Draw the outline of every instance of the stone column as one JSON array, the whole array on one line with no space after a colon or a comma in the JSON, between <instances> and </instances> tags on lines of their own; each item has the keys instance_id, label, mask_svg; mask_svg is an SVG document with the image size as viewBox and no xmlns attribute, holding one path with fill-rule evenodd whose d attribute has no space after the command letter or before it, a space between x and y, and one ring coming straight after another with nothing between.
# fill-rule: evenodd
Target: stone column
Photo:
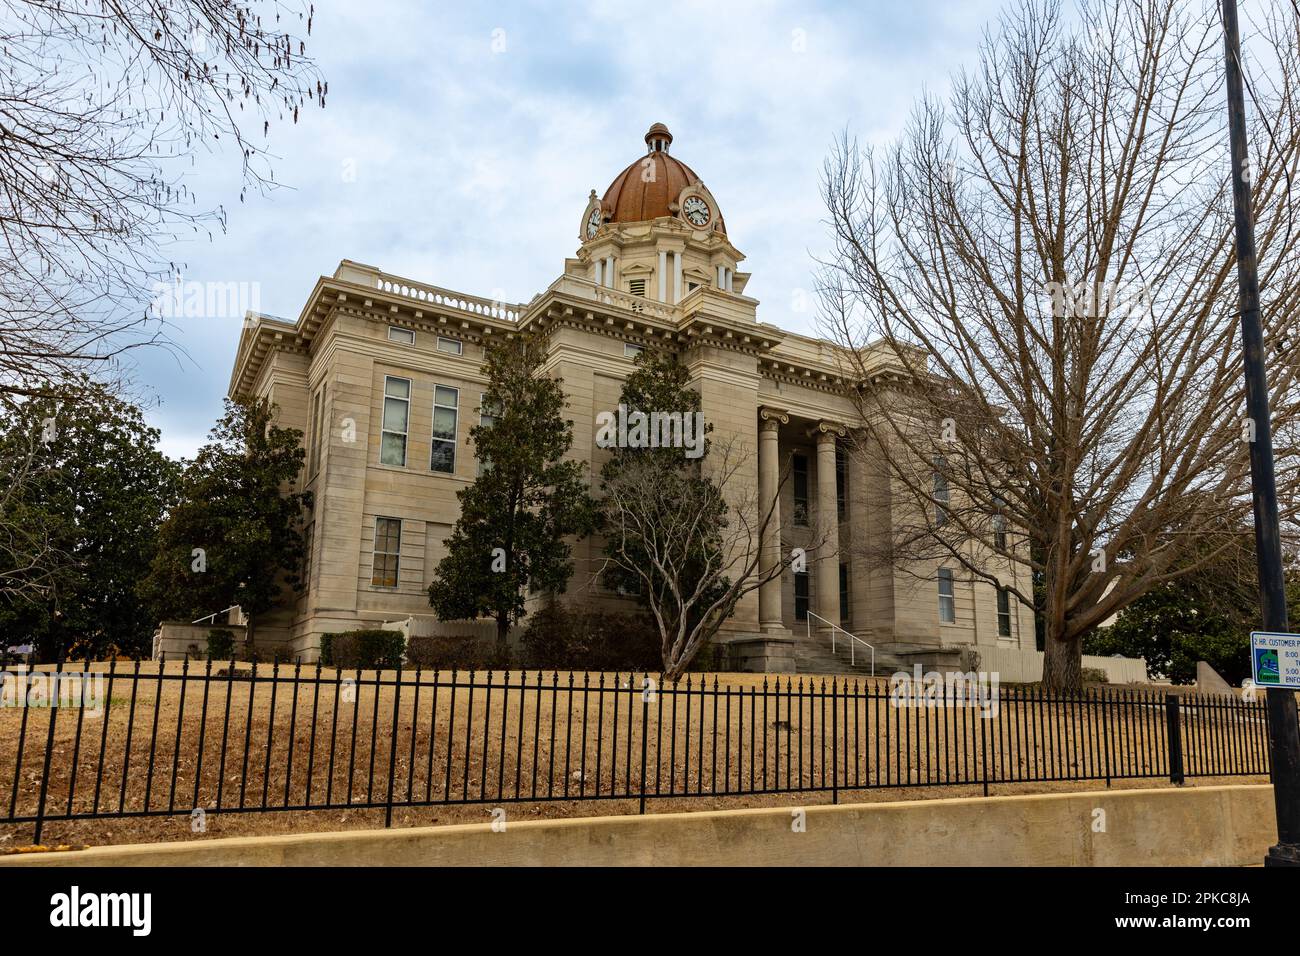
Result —
<instances>
[{"instance_id":1,"label":"stone column","mask_svg":"<svg viewBox=\"0 0 1300 956\"><path fill-rule=\"evenodd\" d=\"M658 297L660 301L667 301L667 251L661 248L658 253Z\"/></svg>"},{"instance_id":2,"label":"stone column","mask_svg":"<svg viewBox=\"0 0 1300 956\"><path fill-rule=\"evenodd\" d=\"M778 409L764 407L759 409L760 425L758 458L759 484L759 522L763 520L768 508L772 508L771 517L762 534L760 573L764 573L781 563L781 521L779 495L780 481L779 427L789 421L789 415ZM759 609L760 627L763 632L785 631L782 604L782 581L779 575L759 586Z\"/></svg>"},{"instance_id":3,"label":"stone column","mask_svg":"<svg viewBox=\"0 0 1300 956\"><path fill-rule=\"evenodd\" d=\"M836 440L845 430L834 422L822 421L813 430L816 442L816 510L817 518L815 526L816 570L814 613L825 620L815 622L820 628L828 628L827 621L839 626L840 620L839 595L839 536L837 502L836 461Z\"/></svg>"}]
</instances>

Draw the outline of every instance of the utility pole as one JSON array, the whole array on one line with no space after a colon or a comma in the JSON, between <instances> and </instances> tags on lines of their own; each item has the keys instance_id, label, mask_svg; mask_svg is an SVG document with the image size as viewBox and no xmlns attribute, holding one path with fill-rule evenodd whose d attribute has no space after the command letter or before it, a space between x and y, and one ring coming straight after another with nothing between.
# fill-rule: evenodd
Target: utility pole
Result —
<instances>
[{"instance_id":1,"label":"utility pole","mask_svg":"<svg viewBox=\"0 0 1300 956\"><path fill-rule=\"evenodd\" d=\"M1240 310L1248 416L1254 425L1254 440L1249 447L1258 567L1264 631L1289 632L1286 602L1262 326L1245 121L1239 35L1236 0L1220 0L1225 34L1226 68ZM1300 866L1300 729L1294 690L1270 689L1267 693L1272 772L1279 843L1271 847L1265 860L1265 866Z\"/></svg>"}]
</instances>

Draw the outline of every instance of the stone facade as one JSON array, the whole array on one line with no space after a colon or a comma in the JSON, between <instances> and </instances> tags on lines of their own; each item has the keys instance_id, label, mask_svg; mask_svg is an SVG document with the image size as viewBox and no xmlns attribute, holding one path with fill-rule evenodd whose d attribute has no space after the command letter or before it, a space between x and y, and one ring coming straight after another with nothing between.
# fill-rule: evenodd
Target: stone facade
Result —
<instances>
[{"instance_id":1,"label":"stone facade","mask_svg":"<svg viewBox=\"0 0 1300 956\"><path fill-rule=\"evenodd\" d=\"M593 192L580 224L580 247L551 285L526 304L506 304L398 277L346 259L317 281L296 321L250 314L242 334L229 389L231 396L267 396L278 406L279 424L303 430L308 460L300 482L316 496L308 523L307 588L295 601L259 623L258 633L290 641L304 660L313 660L323 633L410 619L429 629L427 586L458 513L456 492L474 480L479 465L467 432L480 421L484 349L492 342L528 334L545 343L545 373L562 378L575 435L572 456L586 463L593 485L607 453L595 443L597 413L616 409L623 381L642 350L673 353L687 367L717 441L729 441L747 457L741 477L768 503L779 490L780 528L761 543L766 567L790 547L808 548L807 576L789 573L744 598L720 635L739 667L770 670L813 669L830 653L828 621L837 624L837 654L853 636L874 646L882 666L918 660L955 662L963 644L1033 651L1033 615L1013 602L999 620L996 589L954 568L953 623L940 623L937 567L881 570L856 564L854 544L889 533L900 496L871 449L854 440L859 422L831 343L762 323L739 266L744 258L727 237L716 201L691 170L667 156L672 137L658 125L647 136L648 153L622 173L602 200ZM601 542L592 538L575 545L576 569L566 600L629 610L632 603L600 586ZM445 634L481 634L490 621L438 625ZM650 167L648 185L628 173Z\"/></svg>"}]
</instances>

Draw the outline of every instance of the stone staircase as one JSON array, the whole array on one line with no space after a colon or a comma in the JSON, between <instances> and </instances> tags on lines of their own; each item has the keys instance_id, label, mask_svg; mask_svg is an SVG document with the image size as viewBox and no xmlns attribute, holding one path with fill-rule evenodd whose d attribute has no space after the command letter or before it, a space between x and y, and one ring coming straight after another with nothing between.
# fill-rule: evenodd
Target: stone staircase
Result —
<instances>
[{"instance_id":1,"label":"stone staircase","mask_svg":"<svg viewBox=\"0 0 1300 956\"><path fill-rule=\"evenodd\" d=\"M871 676L871 652L858 644L853 655L856 659L851 661L849 646L850 640L842 634L837 635L833 652L829 633L814 630L809 634L805 631L795 631L794 655L797 673L804 674ZM911 674L915 665L920 663L923 672L960 670L960 652L954 648L925 648L909 643L881 642L868 633L860 638L875 647L875 678L887 678L900 670Z\"/></svg>"},{"instance_id":2,"label":"stone staircase","mask_svg":"<svg viewBox=\"0 0 1300 956\"><path fill-rule=\"evenodd\" d=\"M853 656L856 660L851 662L850 639L840 635L836 638L834 651L832 651L830 635L813 631L811 635L796 631L794 650L796 669L799 674L846 675L865 677L872 676L872 660L870 650L857 644ZM904 659L877 646L875 656L875 677L884 677L904 667ZM874 644L869 636L862 639Z\"/></svg>"}]
</instances>

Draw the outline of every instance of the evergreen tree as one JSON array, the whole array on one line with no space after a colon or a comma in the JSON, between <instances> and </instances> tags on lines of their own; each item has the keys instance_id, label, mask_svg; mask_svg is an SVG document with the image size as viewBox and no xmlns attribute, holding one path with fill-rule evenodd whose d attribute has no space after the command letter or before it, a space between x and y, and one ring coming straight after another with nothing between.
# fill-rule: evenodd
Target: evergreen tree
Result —
<instances>
[{"instance_id":1,"label":"evergreen tree","mask_svg":"<svg viewBox=\"0 0 1300 956\"><path fill-rule=\"evenodd\" d=\"M311 508L311 492L291 492L304 462L300 431L274 425L274 407L267 400L241 401L226 399L225 412L192 463L183 472L180 501L159 531L159 549L141 591L150 599L160 617L197 618L238 604L248 619L247 644L253 646L256 619L280 603L286 590L301 591L300 571L304 545L301 528L304 509Z\"/></svg>"},{"instance_id":2,"label":"evergreen tree","mask_svg":"<svg viewBox=\"0 0 1300 956\"><path fill-rule=\"evenodd\" d=\"M8 583L0 603L0 643L36 645L40 660L100 655L113 652L148 654L155 620L136 588L147 572L156 548L157 528L178 491L180 466L158 450L159 432L145 424L141 410L95 382L83 379L69 392L78 398L60 403L42 397L6 407L0 422L0 470L6 486L4 527L21 527L32 538L0 549L0 577Z\"/></svg>"},{"instance_id":3,"label":"evergreen tree","mask_svg":"<svg viewBox=\"0 0 1300 956\"><path fill-rule=\"evenodd\" d=\"M496 621L498 642L504 646L511 625L523 617L528 592L557 593L563 591L574 571L568 539L589 534L595 515L583 478L585 463L564 458L572 444L573 423L562 418L565 402L560 380L540 375L541 351L527 339L489 347L484 365L490 383L483 397L484 411L492 420L469 430L482 466L474 483L458 492L461 514L447 542L448 553L439 563L429 588L430 603L441 621L492 616Z\"/></svg>"}]
</instances>

